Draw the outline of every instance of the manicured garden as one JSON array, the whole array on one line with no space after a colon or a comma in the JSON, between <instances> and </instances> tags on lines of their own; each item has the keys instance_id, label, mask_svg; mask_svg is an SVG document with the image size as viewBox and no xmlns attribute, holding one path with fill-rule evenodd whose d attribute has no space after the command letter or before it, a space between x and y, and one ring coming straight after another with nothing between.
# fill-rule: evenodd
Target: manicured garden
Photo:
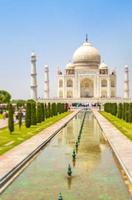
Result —
<instances>
[{"instance_id":1,"label":"manicured garden","mask_svg":"<svg viewBox=\"0 0 132 200\"><path fill-rule=\"evenodd\" d=\"M15 125L15 130L11 135L9 132L8 128L6 128L2 130L0 130L0 155L1 155L5 152L9 150L19 144L28 139L34 135L38 133L46 128L50 126L61 119L68 115L71 112L67 112L63 113L53 117L51 117L47 119L43 122L39 124L29 127L31 128L26 128L24 124L20 127L22 128L20 130L19 125Z\"/></svg>"},{"instance_id":2,"label":"manicured garden","mask_svg":"<svg viewBox=\"0 0 132 200\"><path fill-rule=\"evenodd\" d=\"M33 101L28 101L26 105L26 115L24 121L22 119L22 115L21 110L19 111L18 120L18 124L14 124L13 115L14 113L12 104L9 104L8 109L9 109L8 126L9 127L0 130L0 155L11 149L17 145L30 138L34 135L38 133L48 127L52 125L56 122L68 115L71 112L68 112L66 105L62 104L57 104L53 103L53 104L48 103L50 104L37 103Z\"/></svg>"},{"instance_id":3,"label":"manicured garden","mask_svg":"<svg viewBox=\"0 0 132 200\"><path fill-rule=\"evenodd\" d=\"M117 128L126 136L131 140L132 140L132 103L118 103L120 104L112 103L106 103L104 106L104 112L101 112L102 115L107 119Z\"/></svg>"}]
</instances>

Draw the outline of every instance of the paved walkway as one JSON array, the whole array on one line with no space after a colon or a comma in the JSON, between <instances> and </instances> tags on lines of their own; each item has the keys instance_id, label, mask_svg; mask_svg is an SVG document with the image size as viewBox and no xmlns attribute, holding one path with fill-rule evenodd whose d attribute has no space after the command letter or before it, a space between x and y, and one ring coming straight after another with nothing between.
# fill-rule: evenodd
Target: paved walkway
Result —
<instances>
[{"instance_id":1,"label":"paved walkway","mask_svg":"<svg viewBox=\"0 0 132 200\"><path fill-rule=\"evenodd\" d=\"M101 127L103 131L105 136L110 144L113 150L121 165L126 174L127 175L130 182L132 185L132 142L125 136L115 127L106 119L98 112L94 110L93 111L93 112Z\"/></svg>"},{"instance_id":2,"label":"paved walkway","mask_svg":"<svg viewBox=\"0 0 132 200\"><path fill-rule=\"evenodd\" d=\"M30 158L44 146L56 133L72 119L79 111L80 110L76 110L69 115L59 121L38 134L34 136L26 141L15 147L13 149L1 156L0 157L0 188L6 183L7 179L11 177L14 172L16 173L17 171L17 166L19 169L21 165L22 166L24 160L25 164L29 158Z\"/></svg>"},{"instance_id":3,"label":"paved walkway","mask_svg":"<svg viewBox=\"0 0 132 200\"><path fill-rule=\"evenodd\" d=\"M0 129L6 128L8 125L8 118L4 119L1 119L0 122ZM18 123L18 119L17 121L14 117L14 122L15 124Z\"/></svg>"},{"instance_id":4,"label":"paved walkway","mask_svg":"<svg viewBox=\"0 0 132 200\"><path fill-rule=\"evenodd\" d=\"M8 119L1 119L0 122L0 129L4 129L3 128L7 127Z\"/></svg>"}]
</instances>

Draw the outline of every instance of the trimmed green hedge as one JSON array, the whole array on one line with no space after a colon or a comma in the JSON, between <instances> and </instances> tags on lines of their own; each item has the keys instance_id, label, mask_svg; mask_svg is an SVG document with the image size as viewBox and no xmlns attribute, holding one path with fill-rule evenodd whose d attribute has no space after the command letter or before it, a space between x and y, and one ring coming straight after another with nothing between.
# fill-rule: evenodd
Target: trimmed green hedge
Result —
<instances>
[{"instance_id":1,"label":"trimmed green hedge","mask_svg":"<svg viewBox=\"0 0 132 200\"><path fill-rule=\"evenodd\" d=\"M132 103L118 103L120 104L114 103L105 103L104 106L104 111L109 113L113 115L119 117L117 118L122 119L126 121L127 122L132 122Z\"/></svg>"}]
</instances>

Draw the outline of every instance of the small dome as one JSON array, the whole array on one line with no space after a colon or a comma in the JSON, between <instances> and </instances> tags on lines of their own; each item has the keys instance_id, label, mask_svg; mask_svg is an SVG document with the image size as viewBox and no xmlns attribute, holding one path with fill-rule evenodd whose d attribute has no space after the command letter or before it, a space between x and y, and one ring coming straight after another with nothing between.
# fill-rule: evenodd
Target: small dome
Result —
<instances>
[{"instance_id":1,"label":"small dome","mask_svg":"<svg viewBox=\"0 0 132 200\"><path fill-rule=\"evenodd\" d=\"M33 51L31 54L31 57L36 57L36 55Z\"/></svg>"},{"instance_id":2,"label":"small dome","mask_svg":"<svg viewBox=\"0 0 132 200\"><path fill-rule=\"evenodd\" d=\"M124 68L128 69L128 65L125 65Z\"/></svg>"},{"instance_id":3,"label":"small dome","mask_svg":"<svg viewBox=\"0 0 132 200\"><path fill-rule=\"evenodd\" d=\"M66 65L66 69L72 69L73 68L73 64L70 62Z\"/></svg>"},{"instance_id":4,"label":"small dome","mask_svg":"<svg viewBox=\"0 0 132 200\"><path fill-rule=\"evenodd\" d=\"M98 51L95 47L92 46L92 44L86 41L87 42L84 42L82 46L77 49L73 55L73 63L86 63L90 62L98 64L100 64L100 55Z\"/></svg>"},{"instance_id":5,"label":"small dome","mask_svg":"<svg viewBox=\"0 0 132 200\"><path fill-rule=\"evenodd\" d=\"M108 69L107 63L106 65L104 62L100 64L99 69Z\"/></svg>"},{"instance_id":6,"label":"small dome","mask_svg":"<svg viewBox=\"0 0 132 200\"><path fill-rule=\"evenodd\" d=\"M49 67L46 63L44 66L45 68L49 68Z\"/></svg>"}]
</instances>

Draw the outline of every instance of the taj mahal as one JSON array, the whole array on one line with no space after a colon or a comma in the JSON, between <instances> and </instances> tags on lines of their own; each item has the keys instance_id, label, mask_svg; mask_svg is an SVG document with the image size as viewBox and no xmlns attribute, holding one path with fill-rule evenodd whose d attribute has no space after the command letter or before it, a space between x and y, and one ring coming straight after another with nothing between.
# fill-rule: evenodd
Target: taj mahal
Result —
<instances>
[{"instance_id":1,"label":"taj mahal","mask_svg":"<svg viewBox=\"0 0 132 200\"><path fill-rule=\"evenodd\" d=\"M62 98L77 98L108 97L116 97L116 72L114 71L110 72L108 67L105 63L101 63L101 57L98 50L89 42L88 41L86 37L86 41L76 50L75 51L72 58L72 62L67 64L65 69L65 73L63 74L60 70L58 73L57 82L58 80L57 93L57 97Z\"/></svg>"},{"instance_id":2,"label":"taj mahal","mask_svg":"<svg viewBox=\"0 0 132 200\"><path fill-rule=\"evenodd\" d=\"M117 98L117 78L116 71L111 69L108 65L101 61L101 56L97 48L94 47L90 41L89 43L87 36L85 40L81 46L75 50L72 57L72 61L65 66L64 72L58 70L57 75L57 82L56 99L62 100L65 99L73 100L80 99L80 100L87 99L113 99ZM37 84L36 61L36 54L32 53L31 58L31 83L30 87L31 93L31 99L37 99ZM44 79L44 99L50 99L49 75L49 66L45 64ZM129 70L127 65L125 65L124 70L124 94L123 98L129 99Z\"/></svg>"}]
</instances>

